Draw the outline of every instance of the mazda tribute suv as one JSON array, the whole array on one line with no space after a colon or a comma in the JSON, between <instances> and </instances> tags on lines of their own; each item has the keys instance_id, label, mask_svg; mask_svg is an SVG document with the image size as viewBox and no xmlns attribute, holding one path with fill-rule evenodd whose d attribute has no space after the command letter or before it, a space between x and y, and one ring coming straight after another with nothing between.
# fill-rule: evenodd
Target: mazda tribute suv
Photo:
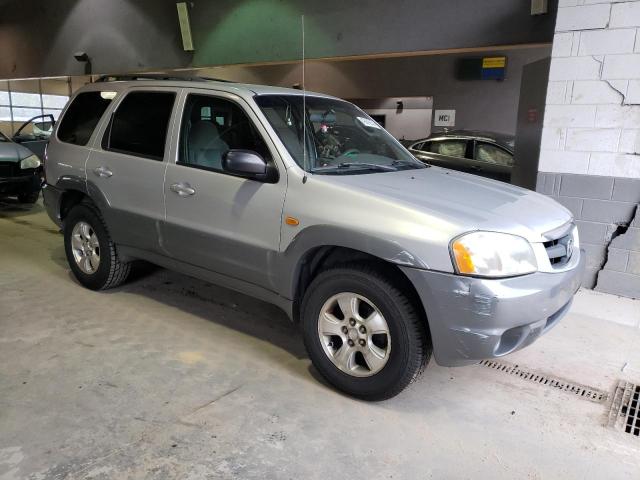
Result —
<instances>
[{"instance_id":1,"label":"mazda tribute suv","mask_svg":"<svg viewBox=\"0 0 640 480\"><path fill-rule=\"evenodd\" d=\"M464 365L509 354L529 344L556 325L569 308L585 264L571 213L548 197L527 190L477 176L423 164L358 107L334 97L297 90L196 79L127 77L104 79L82 88L72 97L52 135L46 153L44 199L49 216L63 229L66 257L77 282L96 291L124 283L135 260L143 260L227 287L281 307L301 328L308 354L318 372L337 388L360 399L377 400L393 397L419 376L432 354L442 366Z\"/></svg>"}]
</instances>

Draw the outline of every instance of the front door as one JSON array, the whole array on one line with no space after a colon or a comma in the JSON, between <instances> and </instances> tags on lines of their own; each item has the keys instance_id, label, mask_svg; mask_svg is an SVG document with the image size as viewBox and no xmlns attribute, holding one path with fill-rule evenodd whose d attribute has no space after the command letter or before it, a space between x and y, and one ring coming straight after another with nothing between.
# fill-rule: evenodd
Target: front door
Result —
<instances>
[{"instance_id":1,"label":"front door","mask_svg":"<svg viewBox=\"0 0 640 480\"><path fill-rule=\"evenodd\" d=\"M112 237L116 243L152 251L159 250L159 227L164 216L163 183L169 142L167 138L177 93L174 89L163 88L143 89L135 88L125 93L118 102L104 131L101 144L91 151L86 167L90 195L95 188L107 204L103 212Z\"/></svg>"},{"instance_id":2,"label":"front door","mask_svg":"<svg viewBox=\"0 0 640 480\"><path fill-rule=\"evenodd\" d=\"M506 150L496 145L487 142L479 141L475 141L474 155L474 159L482 175L491 178L505 182L510 182L511 174L514 162L513 155Z\"/></svg>"},{"instance_id":3,"label":"front door","mask_svg":"<svg viewBox=\"0 0 640 480\"><path fill-rule=\"evenodd\" d=\"M50 114L45 114L34 117L30 119L21 126L11 139L15 142L21 144L30 150L42 160L44 156L44 151L55 124L54 116Z\"/></svg>"},{"instance_id":4,"label":"front door","mask_svg":"<svg viewBox=\"0 0 640 480\"><path fill-rule=\"evenodd\" d=\"M274 289L274 281L270 274L274 260L279 250L281 218L286 188L286 174L274 148L255 114L242 99L231 94L221 93L211 94L191 89L185 97L176 158L167 165L164 190L166 210L166 220L163 226L163 246L172 257L198 267L269 289ZM253 150L279 169L279 178L272 184L228 175L222 168L222 156L231 149Z\"/></svg>"}]
</instances>

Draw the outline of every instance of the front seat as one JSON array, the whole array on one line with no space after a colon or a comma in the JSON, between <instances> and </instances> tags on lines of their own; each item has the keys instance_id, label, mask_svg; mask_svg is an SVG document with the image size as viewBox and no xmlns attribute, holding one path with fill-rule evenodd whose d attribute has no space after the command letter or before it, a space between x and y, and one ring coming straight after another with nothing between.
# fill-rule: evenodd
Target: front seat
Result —
<instances>
[{"instance_id":1,"label":"front seat","mask_svg":"<svg viewBox=\"0 0 640 480\"><path fill-rule=\"evenodd\" d=\"M221 138L217 127L214 123L204 120L200 120L193 124L189 132L188 145L188 158L189 164L197 165L215 169L222 170L222 155L229 150L229 146Z\"/></svg>"}]
</instances>

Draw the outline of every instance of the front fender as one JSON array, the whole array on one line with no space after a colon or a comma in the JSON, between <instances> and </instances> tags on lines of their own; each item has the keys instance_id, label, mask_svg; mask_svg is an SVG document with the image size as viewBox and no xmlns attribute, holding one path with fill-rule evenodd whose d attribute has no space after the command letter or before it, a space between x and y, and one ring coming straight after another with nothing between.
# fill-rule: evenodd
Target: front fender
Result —
<instances>
[{"instance_id":1,"label":"front fender","mask_svg":"<svg viewBox=\"0 0 640 480\"><path fill-rule=\"evenodd\" d=\"M421 269L428 269L427 263L414 253L408 250L396 241L381 238L365 232L329 225L314 225L306 228L296 235L284 251L280 253L280 260L276 269L275 279L278 284L277 288L281 295L289 299L294 298L302 262L309 252L320 247L342 247L363 252L394 264Z\"/></svg>"}]
</instances>

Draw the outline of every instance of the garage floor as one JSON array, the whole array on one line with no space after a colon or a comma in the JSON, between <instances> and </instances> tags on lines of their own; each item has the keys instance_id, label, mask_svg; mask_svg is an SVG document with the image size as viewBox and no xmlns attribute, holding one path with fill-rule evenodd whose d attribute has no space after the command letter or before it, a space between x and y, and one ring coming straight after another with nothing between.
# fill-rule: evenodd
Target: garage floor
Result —
<instances>
[{"instance_id":1,"label":"garage floor","mask_svg":"<svg viewBox=\"0 0 640 480\"><path fill-rule=\"evenodd\" d=\"M62 238L39 204L29 211L7 201L0 208L0 479L207 478L271 479L362 478L438 478L584 478L637 479L640 471L640 438L606 427L610 402L597 403L479 365L452 370L430 364L422 378L397 398L371 405L347 398L322 383L306 357L297 331L277 309L235 293L158 268L115 290L97 293L80 288L71 277L64 258ZM620 378L640 383L640 302L582 291L570 315L538 343L503 360L612 393Z\"/></svg>"}]
</instances>

